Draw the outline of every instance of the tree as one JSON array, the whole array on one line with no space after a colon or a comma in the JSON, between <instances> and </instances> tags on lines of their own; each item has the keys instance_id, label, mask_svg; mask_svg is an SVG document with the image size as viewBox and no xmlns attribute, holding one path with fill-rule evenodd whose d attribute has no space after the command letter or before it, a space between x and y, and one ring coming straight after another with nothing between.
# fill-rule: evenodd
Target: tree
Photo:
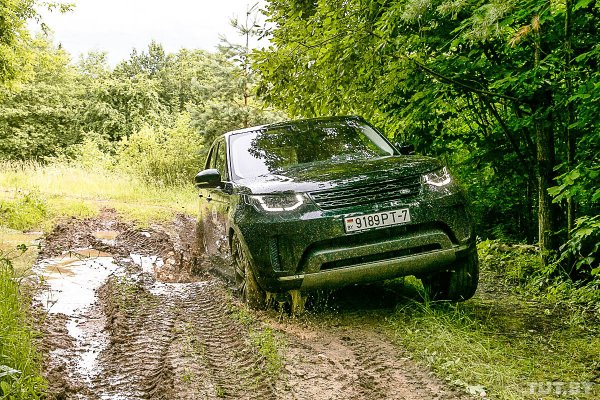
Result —
<instances>
[{"instance_id":1,"label":"tree","mask_svg":"<svg viewBox=\"0 0 600 400\"><path fill-rule=\"evenodd\" d=\"M230 62L224 54L205 54L203 61L198 67L198 76L191 81L191 97L186 107L192 118L192 123L201 133L207 148L218 135L228 131L250 126L281 120L281 113L266 109L261 103L254 100L249 100L248 105L244 104L244 80L240 78L240 71L239 67Z\"/></svg>"},{"instance_id":2,"label":"tree","mask_svg":"<svg viewBox=\"0 0 600 400\"><path fill-rule=\"evenodd\" d=\"M115 71L116 75L121 75L130 78L140 75L145 75L149 77L153 77L160 73L166 63L166 55L163 46L155 41L153 39L148 46L148 51L139 53L137 49L133 49L129 59L123 61L116 66Z\"/></svg>"},{"instance_id":3,"label":"tree","mask_svg":"<svg viewBox=\"0 0 600 400\"><path fill-rule=\"evenodd\" d=\"M558 228L565 219L563 212L553 205L548 190L556 184L556 168L569 169L566 143L579 143L581 111L592 106L591 99L578 97L578 109L571 113L561 111L574 101L572 94L586 87L595 65L590 52L597 47L599 8L595 1L581 1L569 8L565 3L531 0L519 4L511 1L458 2L449 0L341 1L276 1L269 2L266 12L273 26L270 47L254 53L254 65L260 73L259 92L266 101L299 116L355 113L362 114L384 128L392 136L414 141L421 150L445 157L469 181L475 176L474 172L484 170L486 187L472 185L468 188L473 195L486 194L487 198L476 197L482 207L479 218L490 235L498 226L490 211L496 211L505 227L520 226L513 237L519 239L532 223L523 213L537 218L539 229L537 235L545 262L549 261L547 256L558 248L554 235L567 230ZM585 151L572 149L571 153L581 157ZM506 199L514 206L503 209ZM502 184L502 190L492 190Z\"/></svg>"},{"instance_id":4,"label":"tree","mask_svg":"<svg viewBox=\"0 0 600 400\"><path fill-rule=\"evenodd\" d=\"M251 38L260 38L262 31L259 21L258 2L251 6L247 6L247 8L243 22L237 17L231 18L230 24L244 40L244 45L229 42L225 37L221 37L221 42L220 49L222 53L227 55L233 62L240 66L243 93L242 94L244 107L249 107L252 95L251 88L254 83L254 75L251 68L250 55L251 50L250 43ZM249 122L247 117L244 121L244 127L249 127Z\"/></svg>"},{"instance_id":5,"label":"tree","mask_svg":"<svg viewBox=\"0 0 600 400\"><path fill-rule=\"evenodd\" d=\"M35 17L37 14L34 8L35 4L35 0L15 0L7 2L3 2L0 8L0 84L6 85L17 80L28 72L27 61L30 55L27 46L30 36L26 25L28 19Z\"/></svg>"},{"instance_id":6,"label":"tree","mask_svg":"<svg viewBox=\"0 0 600 400\"><path fill-rule=\"evenodd\" d=\"M31 71L27 80L21 83L19 90L0 89L0 158L9 159L32 159L39 160L59 154L64 148L81 140L81 134L79 130L78 115L80 107L78 96L80 89L76 83L76 71L70 64L70 59L67 53L55 46L45 37L41 35L32 40L30 60Z\"/></svg>"},{"instance_id":7,"label":"tree","mask_svg":"<svg viewBox=\"0 0 600 400\"><path fill-rule=\"evenodd\" d=\"M35 8L38 3L36 0L8 0L2 2L0 9L0 85L10 85L26 77L31 70L30 63L32 55L29 46L32 38L27 27L28 20L35 20L41 24L43 29L47 30ZM71 5L67 4L55 3L50 2L42 4L50 10L59 9L60 13L70 11Z\"/></svg>"}]
</instances>

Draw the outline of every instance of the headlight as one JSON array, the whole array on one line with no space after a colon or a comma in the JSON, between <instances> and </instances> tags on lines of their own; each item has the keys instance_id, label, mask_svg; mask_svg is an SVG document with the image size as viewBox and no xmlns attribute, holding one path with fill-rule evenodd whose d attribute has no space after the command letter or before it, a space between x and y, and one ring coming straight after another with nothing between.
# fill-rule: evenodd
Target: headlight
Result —
<instances>
[{"instance_id":1,"label":"headlight","mask_svg":"<svg viewBox=\"0 0 600 400\"><path fill-rule=\"evenodd\" d=\"M438 187L444 186L448 184L452 181L452 178L448 171L446 167L440 169L429 173L424 175L423 178L424 183Z\"/></svg>"},{"instance_id":2,"label":"headlight","mask_svg":"<svg viewBox=\"0 0 600 400\"><path fill-rule=\"evenodd\" d=\"M250 203L260 210L271 212L293 211L300 207L305 201L305 197L301 194L278 194L276 195L248 195L247 197Z\"/></svg>"}]
</instances>

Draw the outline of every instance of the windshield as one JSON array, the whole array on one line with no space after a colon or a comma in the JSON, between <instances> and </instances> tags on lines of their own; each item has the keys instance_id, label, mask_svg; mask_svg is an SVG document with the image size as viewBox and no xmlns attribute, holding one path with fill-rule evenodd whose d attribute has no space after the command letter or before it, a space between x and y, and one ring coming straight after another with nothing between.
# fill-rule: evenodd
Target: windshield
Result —
<instances>
[{"instance_id":1,"label":"windshield","mask_svg":"<svg viewBox=\"0 0 600 400\"><path fill-rule=\"evenodd\" d=\"M394 150L384 138L370 126L357 120L349 119L330 121L303 121L286 125L281 125L264 130L241 133L230 136L231 159L234 176L241 179L246 178L251 178L300 165L321 162L338 162L367 159L393 155Z\"/></svg>"}]
</instances>

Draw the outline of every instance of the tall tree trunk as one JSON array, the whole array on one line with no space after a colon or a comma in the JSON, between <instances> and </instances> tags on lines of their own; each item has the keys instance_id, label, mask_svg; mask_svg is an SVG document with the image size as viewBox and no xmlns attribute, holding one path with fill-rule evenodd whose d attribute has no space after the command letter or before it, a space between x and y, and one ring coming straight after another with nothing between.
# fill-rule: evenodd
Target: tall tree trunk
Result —
<instances>
[{"instance_id":1,"label":"tall tree trunk","mask_svg":"<svg viewBox=\"0 0 600 400\"><path fill-rule=\"evenodd\" d=\"M554 151L554 137L552 126L548 126L546 119L543 115L547 108L544 104L537 113L542 115L537 117L535 125L537 144L538 210L538 226L540 253L544 267L548 264L551 254L556 250L553 239L555 218L553 210L552 200L547 190L554 185L553 180L553 169L555 162ZM545 96L551 95L546 92Z\"/></svg>"},{"instance_id":2,"label":"tall tree trunk","mask_svg":"<svg viewBox=\"0 0 600 400\"><path fill-rule=\"evenodd\" d=\"M555 248L553 237L555 230L555 219L552 202L548 189L553 186L553 168L555 164L555 151L552 118L549 114L552 102L552 90L547 84L543 84L536 95L533 106L535 120L534 125L536 140L536 162L538 183L537 187L538 193L538 223L539 243L542 265L547 266ZM542 53L541 46L540 21L538 16L534 16L532 23L535 37L534 44L534 56L535 68L539 68Z\"/></svg>"}]
</instances>

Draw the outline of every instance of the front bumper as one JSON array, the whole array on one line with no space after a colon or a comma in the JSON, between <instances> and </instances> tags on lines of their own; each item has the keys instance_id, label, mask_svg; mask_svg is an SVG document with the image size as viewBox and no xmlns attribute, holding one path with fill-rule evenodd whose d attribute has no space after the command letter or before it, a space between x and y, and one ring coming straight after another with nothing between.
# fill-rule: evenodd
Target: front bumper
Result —
<instances>
[{"instance_id":1,"label":"front bumper","mask_svg":"<svg viewBox=\"0 0 600 400\"><path fill-rule=\"evenodd\" d=\"M279 292L298 289L309 290L338 287L356 283L364 283L411 275L422 275L447 268L454 262L475 248L471 220L464 207L464 198L457 193L430 201L415 202L393 206L397 208L408 207L411 213L411 223L383 229L347 234L344 230L343 219L345 215L359 214L375 211L367 208L349 213L305 209L293 214L270 215L246 208L239 210L234 220L245 242L255 267L256 278L263 289L272 292Z\"/></svg>"},{"instance_id":2,"label":"front bumper","mask_svg":"<svg viewBox=\"0 0 600 400\"><path fill-rule=\"evenodd\" d=\"M469 246L454 246L443 232L434 230L425 232L420 232L395 239L385 241L379 244L340 248L334 248L312 252L308 258L306 273L277 278L281 286L288 287L292 286L304 290L312 290L324 288L331 288L358 283L365 283L397 278L401 276L426 274L449 266L469 250ZM334 267L322 269L330 265ZM375 259L368 259L378 255Z\"/></svg>"}]
</instances>

